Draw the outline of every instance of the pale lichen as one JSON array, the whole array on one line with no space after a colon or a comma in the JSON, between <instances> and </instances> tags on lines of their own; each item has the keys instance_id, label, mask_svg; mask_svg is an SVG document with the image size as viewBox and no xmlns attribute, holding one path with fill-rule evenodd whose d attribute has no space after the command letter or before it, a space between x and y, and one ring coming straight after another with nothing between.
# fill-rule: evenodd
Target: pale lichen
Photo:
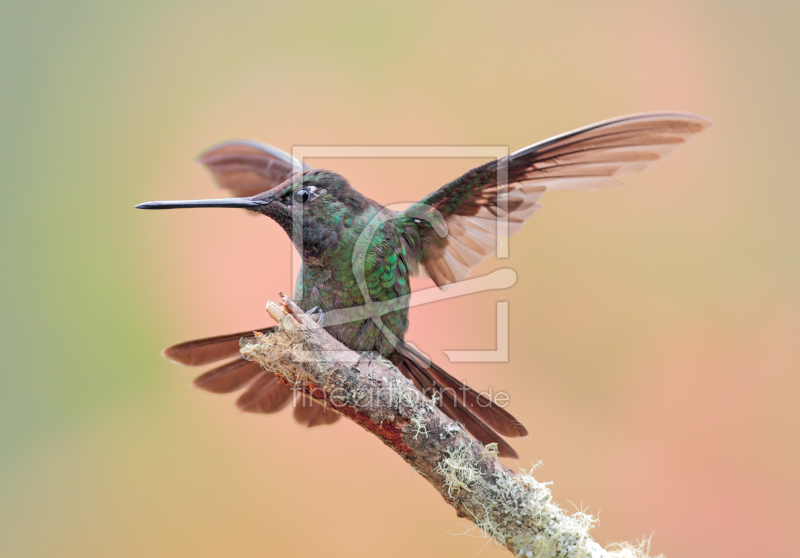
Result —
<instances>
[{"instance_id":1,"label":"pale lichen","mask_svg":"<svg viewBox=\"0 0 800 558\"><path fill-rule=\"evenodd\" d=\"M484 536L495 540L519 556L530 558L648 558L650 539L635 543L616 543L604 549L589 536L597 520L582 509L571 515L554 504L548 483L539 482L532 476L537 464L528 471L522 469L515 474L498 462L498 444L482 445L467 434L457 422L445 419L437 409L437 393L430 400L415 389L411 381L395 371L396 375L376 378L369 369L360 377L351 373L358 357L354 353L341 359L342 351L327 352L315 351L311 331L293 322L273 308L276 319L280 319L280 325L271 336L258 336L241 347L244 358L258 362L265 370L277 373L299 390L310 389L330 393L334 389L346 391L345 403L368 414L369 419L383 428L385 421L393 421L403 432L405 443L402 447L404 457L413 463L412 468L423 475L441 491L462 517L469 517ZM392 363L379 361L380 366L390 368ZM409 453L409 447L417 453Z\"/></svg>"},{"instance_id":2,"label":"pale lichen","mask_svg":"<svg viewBox=\"0 0 800 558\"><path fill-rule=\"evenodd\" d=\"M497 442L487 444L484 448L484 452L494 458L497 458L499 454L499 446Z\"/></svg>"},{"instance_id":3,"label":"pale lichen","mask_svg":"<svg viewBox=\"0 0 800 558\"><path fill-rule=\"evenodd\" d=\"M531 474L539 464L535 464L529 471L522 469L513 476L495 475L494 482L488 485L488 493L479 493L474 483L469 490L471 494L462 494L465 506L472 516L475 524L486 536L494 539L514 552L518 556L529 558L648 558L650 539L646 539L636 544L616 543L603 550L589 535L598 520L581 509L570 515L553 502L550 483L538 482ZM465 469L470 465L469 460L463 459L464 452L455 452L463 458L457 462L460 468L451 470L452 476L463 481L472 478ZM476 473L478 462L474 460L471 464ZM456 488L464 488L462 484L453 483ZM484 451L491 453L493 448L488 448Z\"/></svg>"},{"instance_id":4,"label":"pale lichen","mask_svg":"<svg viewBox=\"0 0 800 558\"><path fill-rule=\"evenodd\" d=\"M524 469L513 475L495 473L489 483L479 467L483 457L477 458L472 443L446 450L447 455L435 470L442 475L450 497L460 499L477 527L487 536L510 548L517 556L529 558L598 558L612 556L616 558L646 558L650 540L637 544L616 544L605 550L592 540L589 533L598 520L582 510L569 514L554 503L548 483L537 481L532 474L538 463L528 471ZM480 452L491 457L497 450L492 444Z\"/></svg>"},{"instance_id":5,"label":"pale lichen","mask_svg":"<svg viewBox=\"0 0 800 558\"><path fill-rule=\"evenodd\" d=\"M420 395L409 379L403 378L397 380L395 386L394 393L389 393L390 397L396 401L396 408L398 412L405 415L412 414L419 404ZM391 396L396 394L396 398Z\"/></svg>"},{"instance_id":6,"label":"pale lichen","mask_svg":"<svg viewBox=\"0 0 800 558\"><path fill-rule=\"evenodd\" d=\"M421 433L427 438L429 433L426 425L424 419L418 416L413 416L410 420L409 424L412 429L413 437L415 441Z\"/></svg>"},{"instance_id":7,"label":"pale lichen","mask_svg":"<svg viewBox=\"0 0 800 558\"><path fill-rule=\"evenodd\" d=\"M607 546L605 550L611 558L665 558L662 554L651 557L649 555L652 535L642 539L636 543L625 542L613 543Z\"/></svg>"},{"instance_id":8,"label":"pale lichen","mask_svg":"<svg viewBox=\"0 0 800 558\"><path fill-rule=\"evenodd\" d=\"M444 486L447 487L450 497L453 497L453 491L461 491L472 492L470 485L478 481L482 477L481 473L477 468L478 461L474 458L472 447L472 440L468 444L460 445L453 448L445 448L446 456L438 465L434 472L441 474L444 480Z\"/></svg>"},{"instance_id":9,"label":"pale lichen","mask_svg":"<svg viewBox=\"0 0 800 558\"><path fill-rule=\"evenodd\" d=\"M434 413L441 400L441 395L438 391L434 391L431 395L430 398L426 398L425 403L425 408L428 413Z\"/></svg>"}]
</instances>

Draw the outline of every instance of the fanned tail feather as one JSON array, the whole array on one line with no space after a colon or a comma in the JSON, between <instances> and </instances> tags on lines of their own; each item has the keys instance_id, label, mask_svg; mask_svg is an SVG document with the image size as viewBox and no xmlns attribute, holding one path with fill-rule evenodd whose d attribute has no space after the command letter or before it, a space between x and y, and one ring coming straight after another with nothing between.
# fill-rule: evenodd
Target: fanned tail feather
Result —
<instances>
[{"instance_id":1,"label":"fanned tail feather","mask_svg":"<svg viewBox=\"0 0 800 558\"><path fill-rule=\"evenodd\" d=\"M199 389L213 393L221 394L230 393L238 390L244 387L264 371L258 363L246 360L240 357L240 358L213 369L197 377L193 382L193 386Z\"/></svg>"},{"instance_id":2,"label":"fanned tail feather","mask_svg":"<svg viewBox=\"0 0 800 558\"><path fill-rule=\"evenodd\" d=\"M277 379L273 373L266 372L256 363L239 357L214 368L197 377L192 384L199 389L218 394L230 393L248 387L237 400L237 407L244 412L271 414L281 411L289 404L292 398L292 392L290 387ZM191 366L200 366L239 355L240 339L252 336L253 330L200 339L175 345L164 350L163 355L176 362ZM298 399L293 416L301 424L308 427L335 423L339 415L304 396ZM274 328L255 330L263 334L269 334Z\"/></svg>"},{"instance_id":3,"label":"fanned tail feather","mask_svg":"<svg viewBox=\"0 0 800 558\"><path fill-rule=\"evenodd\" d=\"M244 337L253 337L253 329L248 331L194 340L174 345L161 352L164 356L175 362L190 366L200 366L239 355L239 340ZM274 327L254 330L264 334L272 332Z\"/></svg>"},{"instance_id":4,"label":"fanned tail feather","mask_svg":"<svg viewBox=\"0 0 800 558\"><path fill-rule=\"evenodd\" d=\"M238 399L236 403L238 408L244 412L271 414L280 411L288 405L291 399L291 387L278 380L274 374L265 372L263 376L259 377Z\"/></svg>"},{"instance_id":5,"label":"fanned tail feather","mask_svg":"<svg viewBox=\"0 0 800 558\"><path fill-rule=\"evenodd\" d=\"M433 363L421 361L396 353L399 357L398 369L411 380L426 395L439 394L441 408L448 416L462 424L467 431L484 444L497 443L500 457L517 457L517 452L501 437L523 437L528 435L526 428L510 414L464 384ZM235 404L241 411L270 414L284 409L292 399L292 388L277 379L276 375L264 371L257 363L245 360L240 357L217 367L197 377L194 382L195 387L214 393L230 393L247 387ZM163 354L172 360L192 366L198 366L239 355L239 339L252 335L251 330L182 343L166 349ZM294 418L301 424L308 427L335 423L340 415L305 396L300 396L295 403ZM265 334L271 332L273 328L256 330Z\"/></svg>"},{"instance_id":6,"label":"fanned tail feather","mask_svg":"<svg viewBox=\"0 0 800 558\"><path fill-rule=\"evenodd\" d=\"M341 418L339 414L306 396L297 397L293 414L296 421L302 425L308 427L312 427L321 425L332 424Z\"/></svg>"},{"instance_id":7,"label":"fanned tail feather","mask_svg":"<svg viewBox=\"0 0 800 558\"><path fill-rule=\"evenodd\" d=\"M518 458L518 453L490 426L496 424L505 432L513 432L513 436L527 436L527 431L513 416L486 400L479 403L479 395L432 363L428 367L402 354L397 368L412 381L428 397L438 392L442 411L451 418L462 424L467 431L484 444L497 443L500 457ZM475 396L466 395L471 393Z\"/></svg>"}]
</instances>

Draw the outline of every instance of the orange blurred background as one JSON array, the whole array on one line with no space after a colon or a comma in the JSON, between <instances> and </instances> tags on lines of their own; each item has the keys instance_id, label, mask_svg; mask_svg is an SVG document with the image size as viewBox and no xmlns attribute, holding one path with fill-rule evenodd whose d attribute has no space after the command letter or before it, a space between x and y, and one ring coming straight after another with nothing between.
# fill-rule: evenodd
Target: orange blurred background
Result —
<instances>
[{"instance_id":1,"label":"orange blurred background","mask_svg":"<svg viewBox=\"0 0 800 558\"><path fill-rule=\"evenodd\" d=\"M793 556L800 527L800 218L796 146L800 145L799 3L718 1L497 2L493 4L224 2L4 2L0 9L0 167L3 171L0 372L0 556L472 556L486 540L454 535L467 527L425 482L376 439L349 422L308 431L296 425L288 411L269 417L237 413L233 400L189 389L193 371L171 365L158 355L163 346L187 339L270 325L263 304L292 288L289 241L275 223L237 211L139 212L132 206L146 200L215 197L220 194L193 159L203 148L229 138L255 138L288 150L294 145L507 145L512 149L612 116L654 109L688 110L710 117L717 126L647 173L612 191L547 194L543 209L510 243L510 260L487 260L475 274L510 266L519 274L515 287L415 308L408 338L473 386L510 392L510 409L533 433L515 444L524 467L541 460L537 479L554 481L554 497L563 507L586 506L602 520L593 535L601 544L653 535L653 551L671 558ZM309 160L342 173L363 193L383 203L418 199L478 163L461 159ZM442 350L493 349L495 302L510 301L510 363L448 364ZM489 543L482 556L508 555Z\"/></svg>"}]
</instances>

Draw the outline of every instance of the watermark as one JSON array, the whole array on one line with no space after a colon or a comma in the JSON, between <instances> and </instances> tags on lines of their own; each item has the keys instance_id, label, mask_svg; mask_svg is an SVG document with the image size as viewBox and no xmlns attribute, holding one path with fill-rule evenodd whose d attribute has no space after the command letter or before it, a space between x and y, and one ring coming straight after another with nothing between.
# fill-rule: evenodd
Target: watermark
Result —
<instances>
[{"instance_id":1,"label":"watermark","mask_svg":"<svg viewBox=\"0 0 800 558\"><path fill-rule=\"evenodd\" d=\"M293 389L292 407L312 407L317 404L339 408L351 406L366 407L374 406L377 401L395 408L413 408L417 403L417 392L440 406L443 401L454 403L461 407L471 408L506 407L510 402L509 393L489 387L484 391L477 392L463 383L458 387L431 388L413 389L410 384L388 385L353 393L342 387L335 387L329 393L315 385L308 385L306 394Z\"/></svg>"},{"instance_id":2,"label":"watermark","mask_svg":"<svg viewBox=\"0 0 800 558\"><path fill-rule=\"evenodd\" d=\"M429 365L431 360L410 344L398 338L384 322L383 317L388 313L418 305L490 290L509 289L516 281L516 273L508 268L495 271L485 276L465 279L448 285L448 290L430 288L384 300L372 300L365 272L365 263L374 237L391 219L411 218L419 222L425 221L434 232L446 241L451 233L448 228L447 216L443 216L435 206L426 205L411 199L408 203L388 206L377 212L362 230L353 250L352 271L364 302L363 305L346 308L321 308L325 327L370 320L396 351ZM292 151L295 174L304 171L306 158L492 158L499 163L510 154L507 146L295 146ZM496 346L494 350L444 351L451 362L509 362L509 325L508 302L498 302L496 308ZM493 217L494 252L498 258L508 258L508 244L502 242L501 237L509 236L508 206L509 200L507 194L508 170L506 164L497 164L495 172L496 206L491 213ZM296 203L292 205L292 242L299 252L292 255L293 277L299 277L304 249L304 204ZM294 298L302 307L301 288Z\"/></svg>"}]
</instances>

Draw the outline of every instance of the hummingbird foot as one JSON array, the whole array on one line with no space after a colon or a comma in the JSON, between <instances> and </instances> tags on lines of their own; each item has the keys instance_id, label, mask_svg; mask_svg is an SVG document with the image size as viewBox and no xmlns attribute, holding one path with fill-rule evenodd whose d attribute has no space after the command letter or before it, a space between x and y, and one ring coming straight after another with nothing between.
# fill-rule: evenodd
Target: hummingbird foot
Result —
<instances>
[{"instance_id":1,"label":"hummingbird foot","mask_svg":"<svg viewBox=\"0 0 800 558\"><path fill-rule=\"evenodd\" d=\"M318 325L322 326L325 318L325 314L323 310L318 306L314 306L314 307L307 311L306 313L310 316L316 321Z\"/></svg>"},{"instance_id":2,"label":"hummingbird foot","mask_svg":"<svg viewBox=\"0 0 800 558\"><path fill-rule=\"evenodd\" d=\"M375 353L371 351L364 351L360 354L359 358L354 367L358 368L361 362L365 358L367 358L367 367L371 364L375 356Z\"/></svg>"}]
</instances>

